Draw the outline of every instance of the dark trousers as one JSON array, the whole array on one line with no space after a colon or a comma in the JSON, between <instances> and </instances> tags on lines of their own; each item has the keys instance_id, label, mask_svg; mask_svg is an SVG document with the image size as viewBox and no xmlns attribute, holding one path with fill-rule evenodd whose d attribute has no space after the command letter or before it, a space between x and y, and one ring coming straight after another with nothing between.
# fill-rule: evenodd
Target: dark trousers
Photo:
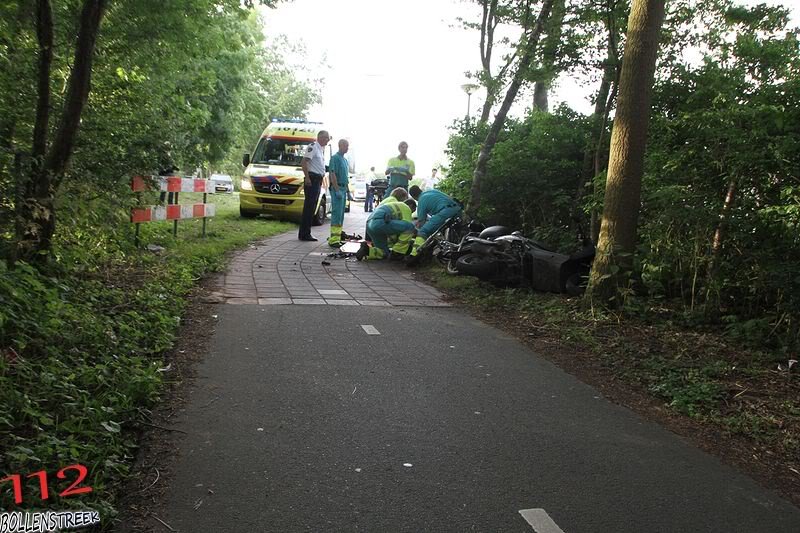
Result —
<instances>
[{"instance_id":1,"label":"dark trousers","mask_svg":"<svg viewBox=\"0 0 800 533\"><path fill-rule=\"evenodd\" d=\"M311 186L304 186L304 194L305 196L303 210L298 236L300 238L306 238L311 236L311 227L321 189L322 178L311 177Z\"/></svg>"},{"instance_id":2,"label":"dark trousers","mask_svg":"<svg viewBox=\"0 0 800 533\"><path fill-rule=\"evenodd\" d=\"M367 190L365 202L364 207L365 212L373 212L374 192L368 188Z\"/></svg>"}]
</instances>

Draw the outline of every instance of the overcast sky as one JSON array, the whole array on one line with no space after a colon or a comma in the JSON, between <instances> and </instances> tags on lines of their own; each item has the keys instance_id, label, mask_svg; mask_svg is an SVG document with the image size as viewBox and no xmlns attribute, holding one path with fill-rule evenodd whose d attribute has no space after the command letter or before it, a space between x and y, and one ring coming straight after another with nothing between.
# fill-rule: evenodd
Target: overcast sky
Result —
<instances>
[{"instance_id":1,"label":"overcast sky","mask_svg":"<svg viewBox=\"0 0 800 533\"><path fill-rule=\"evenodd\" d=\"M321 104L311 109L309 119L324 122L335 138L346 137L351 140L351 151L355 157L358 171L364 171L374 165L379 173L384 170L388 158L397 154L397 145L402 139L409 143L409 156L415 161L418 177L428 176L432 167L447 163L444 156L449 124L467 113L467 96L460 87L468 81L463 73L476 70L479 65L478 34L453 27L457 16L478 20L479 12L473 3L461 0L344 0L325 2L318 0L295 0L264 12L268 35L284 34L293 42L305 42L308 54L304 61L315 75L325 77ZM561 79L551 99L551 105L563 100L579 112L590 113L591 107L588 98L590 91L567 79ZM797 0L747 0L743 3L798 4ZM472 94L471 110L472 116L479 112L482 94ZM800 7L794 7L796 23Z\"/></svg>"}]
</instances>

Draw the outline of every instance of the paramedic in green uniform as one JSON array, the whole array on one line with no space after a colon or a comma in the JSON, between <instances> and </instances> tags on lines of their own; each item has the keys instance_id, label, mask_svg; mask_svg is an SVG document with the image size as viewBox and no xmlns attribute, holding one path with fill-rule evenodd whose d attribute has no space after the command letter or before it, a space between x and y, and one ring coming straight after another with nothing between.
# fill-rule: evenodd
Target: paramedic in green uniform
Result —
<instances>
[{"instance_id":1,"label":"paramedic in green uniform","mask_svg":"<svg viewBox=\"0 0 800 533\"><path fill-rule=\"evenodd\" d=\"M372 239L371 248L366 242L362 242L361 247L356 256L359 261L364 259L377 260L388 257L390 250L388 241L390 237L396 237L407 244L411 240L414 230L414 225L411 221L411 210L404 202L407 197L406 190L396 189L391 196L393 199L376 207L367 222L368 233Z\"/></svg>"},{"instance_id":2,"label":"paramedic in green uniform","mask_svg":"<svg viewBox=\"0 0 800 533\"><path fill-rule=\"evenodd\" d=\"M418 232L411 253L412 257L416 256L419 248L431 234L435 233L448 219L461 214L461 205L448 195L438 190L433 189L422 192L418 186L412 186L409 191L411 197L417 201L417 222Z\"/></svg>"},{"instance_id":3,"label":"paramedic in green uniform","mask_svg":"<svg viewBox=\"0 0 800 533\"><path fill-rule=\"evenodd\" d=\"M413 161L407 157L408 143L403 141L398 144L399 155L390 159L387 165L386 174L388 174L390 179L388 188L386 192L387 196L394 188L400 187L408 190L409 181L412 179L415 173L415 166Z\"/></svg>"},{"instance_id":4,"label":"paramedic in green uniform","mask_svg":"<svg viewBox=\"0 0 800 533\"><path fill-rule=\"evenodd\" d=\"M332 208L331 217L331 230L328 242L329 246L334 247L341 247L341 236L349 182L349 165L344 156L348 151L349 147L349 142L343 138L338 141L338 152L331 157L329 164L329 175L331 194L331 204Z\"/></svg>"}]
</instances>

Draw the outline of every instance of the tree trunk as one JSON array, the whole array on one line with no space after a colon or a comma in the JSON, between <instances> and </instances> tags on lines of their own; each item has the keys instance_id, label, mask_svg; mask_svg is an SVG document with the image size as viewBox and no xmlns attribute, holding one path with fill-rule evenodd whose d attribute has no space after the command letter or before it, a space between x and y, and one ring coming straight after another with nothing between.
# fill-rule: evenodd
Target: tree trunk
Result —
<instances>
[{"instance_id":1,"label":"tree trunk","mask_svg":"<svg viewBox=\"0 0 800 533\"><path fill-rule=\"evenodd\" d=\"M619 290L631 268L633 251L635 247L645 150L650 111L650 99L658 48L658 39L665 12L665 0L634 0L631 7L627 34L628 38L624 55L619 87L618 105L613 127L602 223L596 257L593 266L587 297L620 304Z\"/></svg>"},{"instance_id":2,"label":"tree trunk","mask_svg":"<svg viewBox=\"0 0 800 533\"><path fill-rule=\"evenodd\" d=\"M101 20L104 14L107 0L86 0L82 10L73 67L69 80L64 110L46 162L46 168L53 174L56 185L60 184L65 169L71 155L80 121L81 115L88 99L95 46Z\"/></svg>"},{"instance_id":3,"label":"tree trunk","mask_svg":"<svg viewBox=\"0 0 800 533\"><path fill-rule=\"evenodd\" d=\"M594 168L595 154L601 134L606 125L602 120L606 114L606 108L611 82L610 69L606 66L599 90L598 91L594 112L591 117L592 122L591 129L591 135L586 144L583 161L582 170L578 185L576 191L574 203L574 211L576 215L580 212L580 205L582 200L586 193L587 188L591 187L592 180L595 175Z\"/></svg>"},{"instance_id":4,"label":"tree trunk","mask_svg":"<svg viewBox=\"0 0 800 533\"><path fill-rule=\"evenodd\" d=\"M18 190L22 190L22 198L18 198L15 206L16 214L17 247L12 261L21 260L40 263L44 256L39 251L48 249L39 244L51 239L47 233L54 224L54 215L52 211L52 197L50 175L43 169L46 152L50 105L50 74L53 50L53 27L52 10L49 0L37 0L35 17L38 48L37 98L30 165L27 176L21 171L18 178L22 182ZM14 165L20 170L19 161Z\"/></svg>"},{"instance_id":5,"label":"tree trunk","mask_svg":"<svg viewBox=\"0 0 800 533\"><path fill-rule=\"evenodd\" d=\"M576 191L573 207L573 212L576 217L581 215L581 203L588 190L591 195L594 189L593 180L599 173L598 166L601 160L604 133L607 126L609 114L613 104L618 86L620 69L617 45L618 41L617 28L615 13L617 1L610 1L606 6L606 27L608 31L607 50L607 56L603 63L603 75L596 99L589 139L588 138L585 150L582 171ZM597 242L599 228L597 212L593 210L591 214L590 236L593 242ZM612 83L614 88L611 92Z\"/></svg>"},{"instance_id":6,"label":"tree trunk","mask_svg":"<svg viewBox=\"0 0 800 533\"><path fill-rule=\"evenodd\" d=\"M599 175L601 171L602 163L605 126L608 123L610 111L614 104L619 86L619 69L617 69L617 74L611 93L608 97L602 121L602 125L594 152L594 171L593 176L595 177ZM596 208L592 212L590 227L590 237L593 243L597 243L599 238L600 226L599 215ZM594 179L590 186L592 194L594 193Z\"/></svg>"},{"instance_id":7,"label":"tree trunk","mask_svg":"<svg viewBox=\"0 0 800 533\"><path fill-rule=\"evenodd\" d=\"M727 191L721 212L719 216L719 221L713 239L711 251L711 262L708 273L707 280L709 285L716 276L718 271L721 253L725 230L726 230L737 191L737 179L731 178L728 185Z\"/></svg>"},{"instance_id":8,"label":"tree trunk","mask_svg":"<svg viewBox=\"0 0 800 533\"><path fill-rule=\"evenodd\" d=\"M542 42L542 66L540 78L535 80L533 105L535 109L545 112L549 112L548 92L556 76L556 64L558 57L559 45L561 44L563 23L566 13L565 0L554 0L552 8L552 14L546 28L546 34Z\"/></svg>"},{"instance_id":9,"label":"tree trunk","mask_svg":"<svg viewBox=\"0 0 800 533\"><path fill-rule=\"evenodd\" d=\"M487 95L483 105L479 121L479 123L484 124L488 121L490 113L495 101L496 97L487 85Z\"/></svg>"},{"instance_id":10,"label":"tree trunk","mask_svg":"<svg viewBox=\"0 0 800 533\"><path fill-rule=\"evenodd\" d=\"M483 10L482 18L480 48L481 54L481 61L484 79L484 83L487 93L481 112L479 123L486 123L487 121L496 97L496 90L491 71L491 64L494 41L494 31L497 25L497 6L498 0L484 0L481 2Z\"/></svg>"},{"instance_id":11,"label":"tree trunk","mask_svg":"<svg viewBox=\"0 0 800 533\"><path fill-rule=\"evenodd\" d=\"M481 199L481 184L486 175L488 165L492 151L509 110L514 101L535 53L542 30L552 8L553 0L544 0L533 31L526 44L524 52L520 59L514 76L499 110L481 148L473 175L473 180L467 212L474 217L480 207Z\"/></svg>"},{"instance_id":12,"label":"tree trunk","mask_svg":"<svg viewBox=\"0 0 800 533\"><path fill-rule=\"evenodd\" d=\"M55 196L65 172L73 149L82 113L88 99L93 59L97 36L107 0L85 0L81 12L73 66L69 78L64 107L53 142L45 153L47 133L47 110L41 107L49 107L49 69L43 67L43 60L40 55L37 112L37 121L34 131L34 158L24 201L18 207L19 219L15 259L39 263L45 262L52 247L52 239L56 228ZM49 0L40 0L37 12L37 32L40 36L40 46L49 31L52 40L52 19L49 15ZM48 78L46 84L42 77Z\"/></svg>"},{"instance_id":13,"label":"tree trunk","mask_svg":"<svg viewBox=\"0 0 800 533\"><path fill-rule=\"evenodd\" d=\"M548 99L549 83L546 81L536 81L534 88L534 108L539 111L545 112L549 112L549 104Z\"/></svg>"},{"instance_id":14,"label":"tree trunk","mask_svg":"<svg viewBox=\"0 0 800 533\"><path fill-rule=\"evenodd\" d=\"M38 63L37 102L33 134L32 153L33 172L37 173L41 168L45 155L47 147L46 143L48 130L50 105L50 73L53 54L53 29L52 10L49 0L38 0L36 12L36 30L39 47L38 51L39 59Z\"/></svg>"}]
</instances>

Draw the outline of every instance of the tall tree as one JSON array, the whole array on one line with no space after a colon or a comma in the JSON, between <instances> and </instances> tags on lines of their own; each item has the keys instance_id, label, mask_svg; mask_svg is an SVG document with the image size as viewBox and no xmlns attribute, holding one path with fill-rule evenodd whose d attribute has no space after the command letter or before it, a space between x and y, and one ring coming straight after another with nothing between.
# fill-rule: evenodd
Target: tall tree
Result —
<instances>
[{"instance_id":1,"label":"tall tree","mask_svg":"<svg viewBox=\"0 0 800 533\"><path fill-rule=\"evenodd\" d=\"M480 114L479 123L486 123L500 91L515 60L515 54L503 55L501 67L495 72L493 64L498 46L509 44L508 38L497 38L498 28L503 24L514 22L516 0L476 0L481 8L481 20L479 24L460 19L464 27L471 29L478 29L480 33L479 47L480 51L481 69L474 75L486 90L486 96Z\"/></svg>"},{"instance_id":2,"label":"tall tree","mask_svg":"<svg viewBox=\"0 0 800 533\"><path fill-rule=\"evenodd\" d=\"M530 0L525 4L522 20L524 33L522 41L521 55L516 66L516 70L507 90L502 104L498 111L480 150L474 173L467 210L470 214L475 215L480 207L482 182L486 175L491 154L507 115L527 75L538 50L538 43L546 22L550 16L554 0L543 0L538 17L533 24Z\"/></svg>"},{"instance_id":3,"label":"tall tree","mask_svg":"<svg viewBox=\"0 0 800 533\"><path fill-rule=\"evenodd\" d=\"M557 64L559 60L559 51L562 41L564 20L566 13L566 0L554 0L551 17L549 18L542 44L541 65L535 77L533 102L534 108L545 112L549 112L549 91L552 84L557 75Z\"/></svg>"},{"instance_id":4,"label":"tall tree","mask_svg":"<svg viewBox=\"0 0 800 533\"><path fill-rule=\"evenodd\" d=\"M82 113L88 98L96 40L106 7L107 0L85 0L80 13L73 65L67 83L65 103L53 141L48 147L47 138L50 109L51 66L53 54L53 14L49 0L38 0L36 11L36 29L39 46L38 95L33 137L32 161L29 178L24 188L24 198L17 208L17 246L15 260L43 262L50 250L52 237L55 231L55 193L61 182L74 145Z\"/></svg>"},{"instance_id":5,"label":"tall tree","mask_svg":"<svg viewBox=\"0 0 800 533\"><path fill-rule=\"evenodd\" d=\"M613 127L602 224L587 297L609 302L616 298L625 273L630 271L632 254L636 244L636 233L640 204L641 186L650 109L650 101L658 49L659 35L665 13L665 0L634 0L628 22L627 39L619 85L618 105Z\"/></svg>"},{"instance_id":6,"label":"tall tree","mask_svg":"<svg viewBox=\"0 0 800 533\"><path fill-rule=\"evenodd\" d=\"M240 52L243 47L254 51L252 44L243 43L237 31L255 3L236 0L204 0L176 3L162 9L155 0L116 0L111 10L109 0L82 0L72 10L50 0L37 0L30 10L36 31L37 59L34 112L24 109L12 117L1 117L0 139L6 147L13 143L30 150L30 161L20 173L19 197L15 203L15 243L9 260L42 263L49 257L56 228L56 197L64 182L70 182L75 151L94 152L94 161L85 163L91 168L107 166L108 150L114 150L115 161L126 161L125 151L148 150L131 142L119 142L121 138L133 139L114 127L121 110L129 109L131 115L150 119L141 129L163 132L170 116L182 119L175 131L188 138L183 146L194 146L196 163L203 157L222 159L225 147L231 143L227 130L218 133L208 124L233 123L233 110L243 86L254 92L260 91L242 75L231 75L232 68L243 73L260 58L243 56ZM194 41L180 44L186 52L171 62L168 48L186 37L178 31L168 33L166 26L197 25L197 20L207 21L207 27L198 28ZM156 83L145 86L147 65L164 66L170 63ZM58 29L77 27L74 45L57 38ZM99 81L108 91L89 102L91 86ZM82 142L78 131L97 127L94 142ZM64 73L65 91L56 91L53 72ZM103 22L103 36L109 21L115 21L110 38L98 40ZM143 98L129 108L119 108L117 103L132 104L136 84L141 89L137 94ZM180 15L173 18L162 16L153 28L155 11L162 14L166 11ZM123 22L114 20L121 12L134 15ZM0 100L3 109L16 100L7 96ZM24 35L16 41L13 32L8 39L13 44L25 43ZM258 0L259 4L273 6L279 0ZM188 123L193 126L187 134L182 128ZM130 62L129 57L139 57L140 63ZM142 47L150 52L149 58L141 52ZM129 125L137 118L126 118ZM18 19L25 14L20 7ZM12 85L9 90L23 90ZM150 27L139 22L150 21ZM207 130L196 134L205 125Z\"/></svg>"},{"instance_id":7,"label":"tall tree","mask_svg":"<svg viewBox=\"0 0 800 533\"><path fill-rule=\"evenodd\" d=\"M602 73L600 85L596 94L594 111L591 116L592 124L591 134L588 138L584 152L583 168L576 191L574 209L576 216L582 209L581 204L586 192L592 188L594 179L600 172L605 157L604 140L608 125L609 115L615 101L620 70L619 48L622 35L620 22L627 15L627 7L619 0L604 0L602 9L592 8L591 18L600 18L606 34L605 43L605 57L600 66ZM592 209L590 234L595 243L599 231L597 211Z\"/></svg>"}]
</instances>

